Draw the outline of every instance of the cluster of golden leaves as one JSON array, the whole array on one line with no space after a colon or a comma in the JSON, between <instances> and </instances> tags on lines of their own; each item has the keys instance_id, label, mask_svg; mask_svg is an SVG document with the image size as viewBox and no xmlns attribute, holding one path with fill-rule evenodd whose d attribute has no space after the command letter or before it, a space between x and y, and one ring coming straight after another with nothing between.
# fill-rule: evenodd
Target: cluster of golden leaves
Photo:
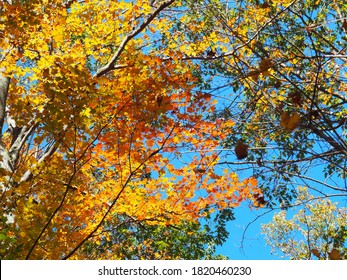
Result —
<instances>
[{"instance_id":1,"label":"cluster of golden leaves","mask_svg":"<svg viewBox=\"0 0 347 280\"><path fill-rule=\"evenodd\" d=\"M11 181L18 182L29 169L33 177L3 194L3 208L11 208L15 218L8 235L22 246L20 252L12 247L12 256L16 258L34 258L57 259L73 253L74 258L84 258L83 253L73 251L86 240L91 238L100 243L103 223L116 215L125 214L133 219L159 225L179 224L183 221L198 220L206 206L216 209L235 207L246 199L254 200L260 192L253 177L240 182L236 175L227 171L220 172L214 167L219 155L214 151L232 125L230 121L218 122L205 119L202 114L214 112L216 104L210 95L194 93L196 64L182 59L187 54L195 54L196 49L207 50L209 45L203 41L198 41L186 48L184 34L171 34L173 38L184 39L180 45L172 43L159 51L148 49L157 34L170 34L172 23L167 17L156 16L145 31L125 45L114 70L98 78L95 73L101 66L107 64L125 37L142 24L156 9L147 1L74 1L68 8L59 1L36 1L6 3L1 9L1 51L4 55L0 63L3 74L12 78L7 102L10 114L20 127L32 122L37 123L37 129L11 177ZM57 151L45 161L40 161L40 156L52 145L57 145ZM180 167L176 159L177 155L185 155L187 164ZM7 146L12 139L3 137L2 141L8 141Z\"/></svg>"}]
</instances>

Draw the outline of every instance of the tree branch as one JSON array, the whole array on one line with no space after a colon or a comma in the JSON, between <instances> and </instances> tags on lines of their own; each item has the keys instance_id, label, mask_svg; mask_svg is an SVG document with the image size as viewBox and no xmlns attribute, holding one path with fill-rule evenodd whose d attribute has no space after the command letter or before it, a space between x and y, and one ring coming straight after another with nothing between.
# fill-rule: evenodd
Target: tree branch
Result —
<instances>
[{"instance_id":1,"label":"tree branch","mask_svg":"<svg viewBox=\"0 0 347 280\"><path fill-rule=\"evenodd\" d=\"M145 29L155 18L161 11L172 4L176 0L168 0L166 1L165 1L151 14L149 16L139 27L130 33L125 37L114 55L111 59L108 64L98 70L96 74L96 77L100 77L112 70L114 70L114 66L116 62L124 50L125 47L130 40L131 40Z\"/></svg>"},{"instance_id":2,"label":"tree branch","mask_svg":"<svg viewBox=\"0 0 347 280\"><path fill-rule=\"evenodd\" d=\"M49 157L53 155L56 150L58 149L59 145L60 144L56 142L52 144L41 157L38 161L37 164L34 164L31 169L35 169L36 166L40 164L44 161ZM19 184L27 181L31 179L33 175L31 170L27 170L22 176L19 182Z\"/></svg>"},{"instance_id":3,"label":"tree branch","mask_svg":"<svg viewBox=\"0 0 347 280\"><path fill-rule=\"evenodd\" d=\"M342 145L338 143L335 139L327 135L321 130L316 127L312 124L309 124L308 127L312 132L329 143L335 150L340 152L347 156L347 150L344 141Z\"/></svg>"},{"instance_id":4,"label":"tree branch","mask_svg":"<svg viewBox=\"0 0 347 280\"><path fill-rule=\"evenodd\" d=\"M0 74L0 132L2 136L2 131L6 114L6 103L9 86L10 82L10 78L4 77ZM1 135L0 137L1 139Z\"/></svg>"},{"instance_id":5,"label":"tree branch","mask_svg":"<svg viewBox=\"0 0 347 280\"><path fill-rule=\"evenodd\" d=\"M13 165L15 165L17 161L21 150L29 136L31 135L38 125L38 123L34 123L34 124L20 128L20 131L16 138L14 138L13 142L9 150L9 154L11 155L11 159L13 163Z\"/></svg>"},{"instance_id":6,"label":"tree branch","mask_svg":"<svg viewBox=\"0 0 347 280\"><path fill-rule=\"evenodd\" d=\"M69 259L83 244L93 236L96 231L100 228L111 211L116 204L122 194L127 186L130 182L134 174L143 166L144 166L147 161L164 149L164 145L165 146L168 139L169 139L173 132L175 127L173 127L168 135L165 139L160 147L156 150L150 154L129 174L127 179L124 183L119 192L112 202L109 206L106 212L103 216L100 221L95 227L78 245L70 252L65 256L62 258L65 260Z\"/></svg>"}]
</instances>

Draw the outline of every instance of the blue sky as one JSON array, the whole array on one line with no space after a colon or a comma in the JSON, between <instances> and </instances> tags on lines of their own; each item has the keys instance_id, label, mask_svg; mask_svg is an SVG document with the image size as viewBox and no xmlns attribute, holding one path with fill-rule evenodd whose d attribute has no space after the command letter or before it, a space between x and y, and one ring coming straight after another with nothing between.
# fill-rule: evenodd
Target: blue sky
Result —
<instances>
[{"instance_id":1,"label":"blue sky","mask_svg":"<svg viewBox=\"0 0 347 280\"><path fill-rule=\"evenodd\" d=\"M279 257L272 255L270 247L265 245L264 236L260 232L261 224L270 222L274 212L269 213L262 216L260 215L269 210L267 209L250 209L246 203L244 203L234 210L235 218L236 219L228 223L228 229L230 234L228 239L224 245L218 248L217 253L224 255L231 259L244 260L262 260L279 259ZM243 242L243 248L241 248L242 240Z\"/></svg>"}]
</instances>

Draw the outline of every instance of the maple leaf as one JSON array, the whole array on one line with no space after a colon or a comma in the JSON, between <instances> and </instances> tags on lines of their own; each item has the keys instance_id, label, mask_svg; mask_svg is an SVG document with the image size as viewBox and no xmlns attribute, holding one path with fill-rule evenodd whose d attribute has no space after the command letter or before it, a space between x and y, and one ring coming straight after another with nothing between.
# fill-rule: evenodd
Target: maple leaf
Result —
<instances>
[{"instance_id":1,"label":"maple leaf","mask_svg":"<svg viewBox=\"0 0 347 280\"><path fill-rule=\"evenodd\" d=\"M252 78L255 82L258 81L261 71L257 70L251 70L247 75L247 76Z\"/></svg>"},{"instance_id":2,"label":"maple leaf","mask_svg":"<svg viewBox=\"0 0 347 280\"><path fill-rule=\"evenodd\" d=\"M293 114L287 113L289 112L284 112L281 116L281 126L287 130L289 132L293 131L296 127L297 128L301 120L299 113L295 112Z\"/></svg>"},{"instance_id":3,"label":"maple leaf","mask_svg":"<svg viewBox=\"0 0 347 280\"><path fill-rule=\"evenodd\" d=\"M259 69L263 75L268 76L269 74L269 69L273 67L274 65L274 64L271 58L262 58L259 64Z\"/></svg>"}]
</instances>

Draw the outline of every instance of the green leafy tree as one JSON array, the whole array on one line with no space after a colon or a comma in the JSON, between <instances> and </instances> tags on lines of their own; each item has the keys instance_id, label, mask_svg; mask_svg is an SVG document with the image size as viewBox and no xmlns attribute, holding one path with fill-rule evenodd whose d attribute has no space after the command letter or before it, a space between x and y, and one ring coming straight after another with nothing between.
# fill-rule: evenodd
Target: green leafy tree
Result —
<instances>
[{"instance_id":1,"label":"green leafy tree","mask_svg":"<svg viewBox=\"0 0 347 280\"><path fill-rule=\"evenodd\" d=\"M272 222L262 226L262 231L265 236L266 242L272 249L273 253L296 260L307 259L330 259L334 260L343 259L347 259L347 208L339 208L337 204L326 198L317 198L308 194L307 188L301 188L296 201L295 205L301 208L290 218L291 212L290 210L280 212L274 215Z\"/></svg>"},{"instance_id":2,"label":"green leafy tree","mask_svg":"<svg viewBox=\"0 0 347 280\"><path fill-rule=\"evenodd\" d=\"M98 244L91 242L87 242L83 248L86 259L149 259L153 260L164 259L181 259L190 260L203 259L207 260L216 259L226 259L226 257L216 254L216 248L224 243L229 235L226 229L226 223L234 218L231 209L225 209L213 217L209 214L206 218L197 223L187 222L177 226L169 225L159 226L154 224L149 221L137 221L128 216L116 217L117 221L112 221L106 225L101 240Z\"/></svg>"},{"instance_id":3,"label":"green leafy tree","mask_svg":"<svg viewBox=\"0 0 347 280\"><path fill-rule=\"evenodd\" d=\"M261 186L265 196L266 205L270 207L288 207L295 198L297 185L304 185L315 190L322 191L327 194L346 196L346 156L347 152L346 123L347 102L346 93L346 73L347 59L345 54L347 27L347 6L340 1L302 1L298 0L286 1L235 1L231 3L227 1L190 1L190 21L205 21L198 33L190 33L192 37L197 36L206 37L210 44L205 58L190 55L189 59L200 61L202 66L200 74L200 88L221 101L217 111L213 112L211 119L230 119L236 122L222 142L224 149L219 164L228 166L233 170L251 170ZM189 30L182 24L178 27L189 34ZM319 178L315 174L323 174Z\"/></svg>"},{"instance_id":4,"label":"green leafy tree","mask_svg":"<svg viewBox=\"0 0 347 280\"><path fill-rule=\"evenodd\" d=\"M271 209L288 209L296 206L295 202L299 186L306 186L315 197L339 197L343 199L347 196L346 165L347 146L346 131L346 115L347 105L346 88L347 58L345 54L347 30L347 6L340 1L302 1L298 0L286 1L225 1L190 1L190 21L204 19L210 23L202 26L198 35L191 32L191 36L209 36L209 47L204 60L199 55L190 55L189 59L201 61L202 69L199 73L200 90L207 92L221 101L218 109L211 114L210 118L216 120L232 119L236 124L226 133L226 137L221 141L223 148L220 152L220 165L226 165L233 171L237 170L239 174L250 172L256 177L264 195L255 197L259 205ZM324 258L335 249L331 247L320 253L320 257ZM344 230L343 227L337 240L343 240ZM189 32L184 25L180 25L181 30Z\"/></svg>"}]
</instances>

